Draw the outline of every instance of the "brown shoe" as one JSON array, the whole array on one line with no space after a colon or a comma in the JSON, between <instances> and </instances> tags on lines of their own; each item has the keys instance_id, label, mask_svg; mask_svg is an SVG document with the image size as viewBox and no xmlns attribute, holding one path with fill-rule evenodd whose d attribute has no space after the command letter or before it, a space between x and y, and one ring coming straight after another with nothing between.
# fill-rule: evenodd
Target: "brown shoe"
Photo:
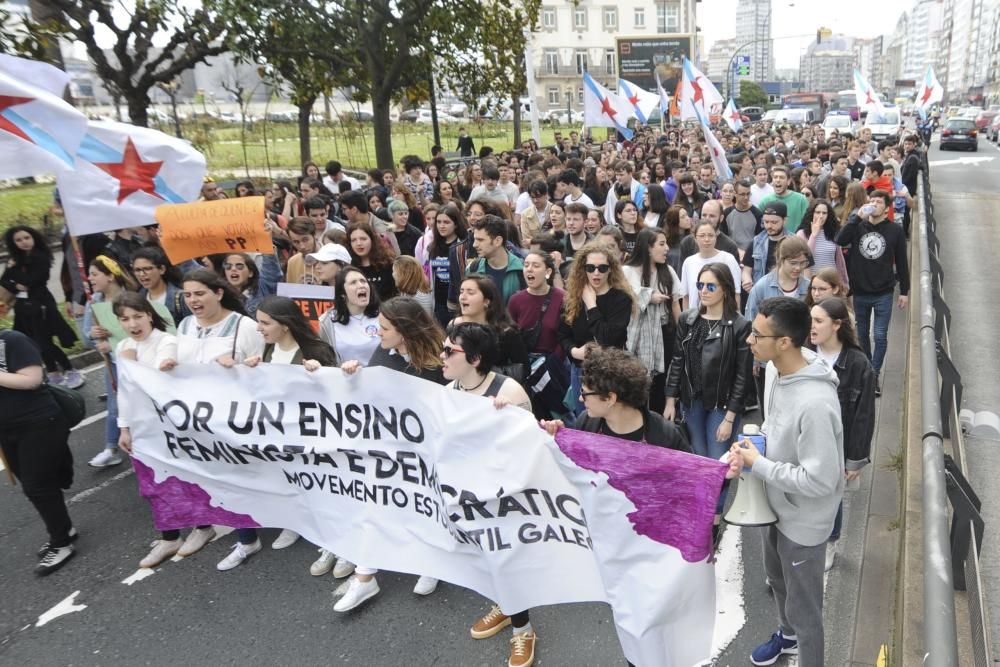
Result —
<instances>
[{"instance_id":1,"label":"brown shoe","mask_svg":"<svg viewBox=\"0 0 1000 667\"><path fill-rule=\"evenodd\" d=\"M515 633L510 641L511 647L511 654L508 663L508 667L530 667L533 663L535 646L537 637L533 631L521 633Z\"/></svg>"},{"instance_id":2,"label":"brown shoe","mask_svg":"<svg viewBox=\"0 0 1000 667\"><path fill-rule=\"evenodd\" d=\"M494 605L490 612L476 622L472 627L470 631L471 636L475 639L485 639L493 636L512 623L509 616L504 615L500 610L498 606Z\"/></svg>"}]
</instances>

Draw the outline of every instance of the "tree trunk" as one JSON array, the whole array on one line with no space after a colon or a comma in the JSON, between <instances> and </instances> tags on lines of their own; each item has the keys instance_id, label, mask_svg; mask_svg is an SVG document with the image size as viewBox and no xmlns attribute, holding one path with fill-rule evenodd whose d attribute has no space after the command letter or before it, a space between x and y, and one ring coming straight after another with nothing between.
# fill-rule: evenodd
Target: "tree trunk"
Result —
<instances>
[{"instance_id":1,"label":"tree trunk","mask_svg":"<svg viewBox=\"0 0 1000 667\"><path fill-rule=\"evenodd\" d=\"M172 114L177 138L183 139L182 129L177 107L177 91L175 90L168 95L171 103Z\"/></svg>"},{"instance_id":2,"label":"tree trunk","mask_svg":"<svg viewBox=\"0 0 1000 667\"><path fill-rule=\"evenodd\" d=\"M59 23L65 20L60 11L43 0L30 0L29 5L31 17L35 23L45 25L52 22ZM66 70L58 39L50 39L46 41L45 52L45 60L60 69ZM69 86L67 86L63 94L64 100L71 105L75 105Z\"/></svg>"},{"instance_id":3,"label":"tree trunk","mask_svg":"<svg viewBox=\"0 0 1000 667\"><path fill-rule=\"evenodd\" d=\"M513 130L513 147L517 150L521 144L521 125L522 121L520 104L519 99L519 95L515 94L512 98Z\"/></svg>"},{"instance_id":4,"label":"tree trunk","mask_svg":"<svg viewBox=\"0 0 1000 667\"><path fill-rule=\"evenodd\" d=\"M134 92L126 97L131 124L142 127L148 127L148 114L147 110L150 103L148 94L140 94Z\"/></svg>"},{"instance_id":5,"label":"tree trunk","mask_svg":"<svg viewBox=\"0 0 1000 667\"><path fill-rule=\"evenodd\" d=\"M388 95L375 94L372 99L374 139L375 144L376 160L378 168L383 170L395 168L392 146L391 135L390 100Z\"/></svg>"},{"instance_id":6,"label":"tree trunk","mask_svg":"<svg viewBox=\"0 0 1000 667\"><path fill-rule=\"evenodd\" d=\"M298 105L298 121L300 152L300 163L304 165L307 162L311 161L310 118L313 105L315 98L311 98L305 102Z\"/></svg>"}]
</instances>

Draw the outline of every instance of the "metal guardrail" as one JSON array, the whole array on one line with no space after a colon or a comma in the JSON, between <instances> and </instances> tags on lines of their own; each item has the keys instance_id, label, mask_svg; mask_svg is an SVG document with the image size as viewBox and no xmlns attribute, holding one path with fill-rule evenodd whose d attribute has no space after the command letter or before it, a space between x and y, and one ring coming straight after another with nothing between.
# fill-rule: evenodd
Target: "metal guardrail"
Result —
<instances>
[{"instance_id":1,"label":"metal guardrail","mask_svg":"<svg viewBox=\"0 0 1000 667\"><path fill-rule=\"evenodd\" d=\"M920 319L920 356L922 411L923 475L923 541L924 665L953 667L959 664L958 652L959 644L955 609L956 591L965 591L968 605L970 637L963 637L962 644L970 643L975 667L993 666L988 609L982 583L979 556L984 528L979 500L967 480L968 470L959 415L962 395L961 377L951 360L950 337L951 314L944 299L944 272L938 257L940 245L930 188L929 172L925 154L918 186L919 207L917 220L921 310ZM946 438L954 457L945 455Z\"/></svg>"}]
</instances>

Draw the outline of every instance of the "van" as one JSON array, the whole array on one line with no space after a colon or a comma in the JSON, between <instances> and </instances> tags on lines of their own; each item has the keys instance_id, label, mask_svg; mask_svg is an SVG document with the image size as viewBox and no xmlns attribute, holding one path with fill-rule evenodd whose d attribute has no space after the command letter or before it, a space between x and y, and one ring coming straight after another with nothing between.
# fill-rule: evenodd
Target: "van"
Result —
<instances>
[{"instance_id":1,"label":"van","mask_svg":"<svg viewBox=\"0 0 1000 667\"><path fill-rule=\"evenodd\" d=\"M869 128L872 133L872 138L878 142L892 135L897 135L900 131L902 121L899 108L895 106L886 106L883 114L880 117L874 110L870 110L865 119L864 127Z\"/></svg>"}]
</instances>

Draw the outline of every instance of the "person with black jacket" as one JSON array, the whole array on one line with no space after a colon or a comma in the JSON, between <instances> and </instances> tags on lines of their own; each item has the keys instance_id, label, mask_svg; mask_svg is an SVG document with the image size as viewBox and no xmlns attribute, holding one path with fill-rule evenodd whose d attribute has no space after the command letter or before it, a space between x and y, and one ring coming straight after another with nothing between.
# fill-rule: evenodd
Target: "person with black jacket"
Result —
<instances>
[{"instance_id":1,"label":"person with black jacket","mask_svg":"<svg viewBox=\"0 0 1000 667\"><path fill-rule=\"evenodd\" d=\"M911 196L916 196L918 191L918 181L922 160L917 148L918 142L917 137L911 134L903 139L904 160L900 168L900 177L904 186ZM910 232L911 209L908 207L904 216L904 232L908 239Z\"/></svg>"},{"instance_id":2,"label":"person with black jacket","mask_svg":"<svg viewBox=\"0 0 1000 667\"><path fill-rule=\"evenodd\" d=\"M683 313L678 324L673 355L667 375L665 391L667 400L663 415L672 422L677 414L678 399L694 453L718 460L728 450L734 434L738 434L751 374L751 355L747 341L751 328L750 322L740 315L732 273L725 264L712 263L704 266L698 274L696 286L700 294L700 305ZM716 521L720 521L725 492L719 498Z\"/></svg>"},{"instance_id":3,"label":"person with black jacket","mask_svg":"<svg viewBox=\"0 0 1000 667\"><path fill-rule=\"evenodd\" d=\"M847 302L840 297L831 297L818 302L811 310L810 345L821 359L833 369L838 379L837 391L843 429L846 482L851 482L859 477L863 468L870 462L870 452L875 426L875 376L867 357L861 348L852 324ZM841 502L827 546L825 570L830 570L834 563L843 520L843 505Z\"/></svg>"},{"instance_id":4,"label":"person with black jacket","mask_svg":"<svg viewBox=\"0 0 1000 667\"><path fill-rule=\"evenodd\" d=\"M878 377L886 355L888 344L888 332L891 320L894 291L898 280L900 294L897 301L898 308L903 309L908 305L909 273L905 234L901 227L888 219L888 210L892 203L892 194L883 190L874 190L869 194L868 205L862 207L836 235L836 244L850 248L847 261L847 269L851 287L859 337L862 348L871 360L876 377L876 396L880 396L881 391ZM870 339L873 311L874 315L874 350Z\"/></svg>"}]
</instances>

